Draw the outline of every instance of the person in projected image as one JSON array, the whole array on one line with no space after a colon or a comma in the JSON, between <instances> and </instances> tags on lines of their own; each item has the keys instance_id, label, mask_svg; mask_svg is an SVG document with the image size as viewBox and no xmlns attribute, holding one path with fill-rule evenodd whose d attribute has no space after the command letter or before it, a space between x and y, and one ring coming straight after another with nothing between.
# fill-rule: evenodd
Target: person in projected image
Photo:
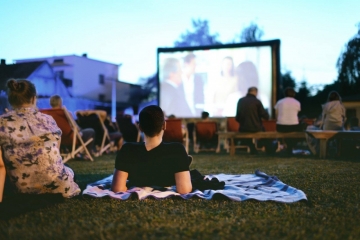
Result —
<instances>
[{"instance_id":1,"label":"person in projected image","mask_svg":"<svg viewBox=\"0 0 360 240\"><path fill-rule=\"evenodd\" d=\"M184 57L184 61L182 70L183 72L182 81L182 85L179 86L183 88L184 92L186 101L192 113L192 116L199 116L203 110L204 102L204 81L201 74L195 74L196 66L196 57L194 53L189 53Z\"/></svg>"},{"instance_id":2,"label":"person in projected image","mask_svg":"<svg viewBox=\"0 0 360 240\"><path fill-rule=\"evenodd\" d=\"M236 107L238 99L245 96L248 88L254 86L258 88L259 84L259 77L257 69L254 63L250 61L244 61L238 65L235 69L235 74L237 81L237 90L227 96L225 103L223 112L222 116L235 116L236 112ZM262 103L265 108L269 113L270 101L269 97L259 91L258 91L257 95L259 99Z\"/></svg>"},{"instance_id":3,"label":"person in projected image","mask_svg":"<svg viewBox=\"0 0 360 240\"><path fill-rule=\"evenodd\" d=\"M225 106L227 97L232 93L237 91L238 87L237 80L235 76L234 65L234 63L232 57L228 56L222 60L221 69L221 75L215 86L215 91L214 95L213 102L214 107L213 116L223 116L223 110Z\"/></svg>"},{"instance_id":4,"label":"person in projected image","mask_svg":"<svg viewBox=\"0 0 360 240\"><path fill-rule=\"evenodd\" d=\"M162 81L160 85L160 106L168 116L172 114L176 116L186 117L193 116L192 112L186 101L185 96L184 90L182 86L182 72L180 62L175 58L166 58L163 68L163 76Z\"/></svg>"}]
</instances>

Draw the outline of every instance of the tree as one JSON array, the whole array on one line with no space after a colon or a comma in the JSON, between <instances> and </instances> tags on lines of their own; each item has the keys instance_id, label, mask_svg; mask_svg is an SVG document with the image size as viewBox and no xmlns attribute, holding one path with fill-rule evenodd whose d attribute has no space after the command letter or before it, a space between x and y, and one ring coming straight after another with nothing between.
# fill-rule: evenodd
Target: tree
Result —
<instances>
[{"instance_id":1,"label":"tree","mask_svg":"<svg viewBox=\"0 0 360 240\"><path fill-rule=\"evenodd\" d=\"M180 35L180 39L174 42L175 47L201 46L212 45L218 45L222 43L218 40L219 35L220 34L216 33L212 35L210 33L209 24L207 20L202 20L200 19L196 20L192 20L193 31L186 30L186 32Z\"/></svg>"},{"instance_id":2,"label":"tree","mask_svg":"<svg viewBox=\"0 0 360 240\"><path fill-rule=\"evenodd\" d=\"M282 85L283 89L287 88L288 87L294 88L296 87L296 83L294 78L291 76L291 72L289 71L285 72L287 73L281 75L282 81Z\"/></svg>"},{"instance_id":3,"label":"tree","mask_svg":"<svg viewBox=\"0 0 360 240\"><path fill-rule=\"evenodd\" d=\"M264 33L264 32L256 23L252 22L251 22L249 26L245 27L241 32L241 34L235 37L235 42L239 41L243 43L251 42L255 42L260 41Z\"/></svg>"},{"instance_id":4,"label":"tree","mask_svg":"<svg viewBox=\"0 0 360 240\"><path fill-rule=\"evenodd\" d=\"M140 84L142 87L138 94L141 101L145 101L148 102L157 99L157 93L158 85L157 78L157 74L154 74L150 76L149 77L140 79Z\"/></svg>"},{"instance_id":5,"label":"tree","mask_svg":"<svg viewBox=\"0 0 360 240\"><path fill-rule=\"evenodd\" d=\"M310 91L307 85L307 83L305 80L301 82L297 92L297 97L300 102L304 102L309 96L310 98Z\"/></svg>"},{"instance_id":6,"label":"tree","mask_svg":"<svg viewBox=\"0 0 360 240\"><path fill-rule=\"evenodd\" d=\"M358 23L358 31L356 35L350 39L348 43L346 44L345 49L341 54L337 61L338 75L337 81L340 85L340 94L344 96L344 95L348 95L357 94L360 88L360 23Z\"/></svg>"}]
</instances>

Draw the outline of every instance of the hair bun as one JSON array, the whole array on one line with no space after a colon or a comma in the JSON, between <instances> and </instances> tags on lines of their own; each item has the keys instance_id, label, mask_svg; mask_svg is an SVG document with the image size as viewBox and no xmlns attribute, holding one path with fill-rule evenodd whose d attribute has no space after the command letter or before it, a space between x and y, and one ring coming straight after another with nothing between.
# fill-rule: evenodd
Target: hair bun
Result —
<instances>
[{"instance_id":1,"label":"hair bun","mask_svg":"<svg viewBox=\"0 0 360 240\"><path fill-rule=\"evenodd\" d=\"M17 91L21 90L23 84L20 81L20 83L14 79L10 79L7 83L8 88L13 91Z\"/></svg>"}]
</instances>

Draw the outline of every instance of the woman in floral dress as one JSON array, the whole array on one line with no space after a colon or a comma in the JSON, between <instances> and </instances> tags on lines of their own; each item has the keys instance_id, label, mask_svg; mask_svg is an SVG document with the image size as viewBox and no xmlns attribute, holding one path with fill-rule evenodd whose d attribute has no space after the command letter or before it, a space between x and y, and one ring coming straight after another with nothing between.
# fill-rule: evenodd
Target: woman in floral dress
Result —
<instances>
[{"instance_id":1,"label":"woman in floral dress","mask_svg":"<svg viewBox=\"0 0 360 240\"><path fill-rule=\"evenodd\" d=\"M10 111L0 116L0 203L2 200L5 178L4 164L8 176L12 184L19 193L29 193L33 194L52 193L61 193L63 197L72 197L78 195L81 191L78 185L74 181L74 172L68 167L63 164L59 151L61 136L61 131L52 117L48 115L43 114L36 109L36 90L34 84L27 80L17 80L11 79L7 82L8 92L8 100L13 109Z\"/></svg>"}]
</instances>

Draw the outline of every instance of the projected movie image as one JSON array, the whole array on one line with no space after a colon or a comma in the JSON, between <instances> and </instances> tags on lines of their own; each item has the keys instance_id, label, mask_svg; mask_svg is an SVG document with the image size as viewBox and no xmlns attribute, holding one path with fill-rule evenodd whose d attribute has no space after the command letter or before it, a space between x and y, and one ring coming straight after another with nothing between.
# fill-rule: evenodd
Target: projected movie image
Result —
<instances>
[{"instance_id":1,"label":"projected movie image","mask_svg":"<svg viewBox=\"0 0 360 240\"><path fill-rule=\"evenodd\" d=\"M196 117L200 117L202 111L208 111L211 117L218 117L235 116L237 103L240 98L246 95L248 88L254 86L258 88L258 96L265 108L271 114L272 104L272 77L271 46L258 46L256 47L226 48L203 50L183 51L159 52L158 58L159 76L159 100L160 106L164 111L167 116L172 115L185 118Z\"/></svg>"}]
</instances>

